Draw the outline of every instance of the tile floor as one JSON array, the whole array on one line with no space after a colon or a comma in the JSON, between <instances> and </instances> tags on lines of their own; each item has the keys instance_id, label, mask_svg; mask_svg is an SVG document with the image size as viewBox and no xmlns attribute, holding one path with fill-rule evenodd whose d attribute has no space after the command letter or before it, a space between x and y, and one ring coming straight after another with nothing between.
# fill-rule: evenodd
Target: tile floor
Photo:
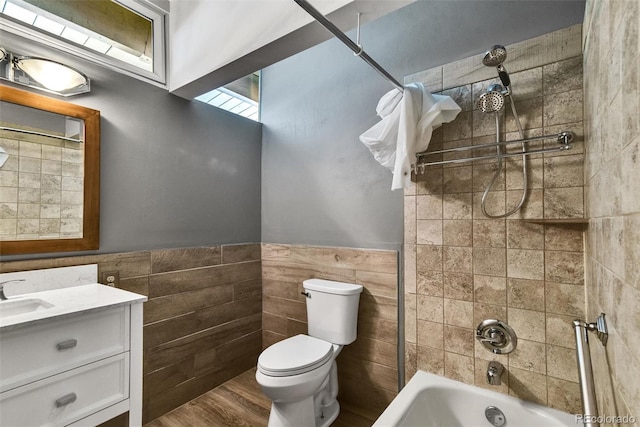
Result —
<instances>
[{"instance_id":1,"label":"tile floor","mask_svg":"<svg viewBox=\"0 0 640 427\"><path fill-rule=\"evenodd\" d=\"M261 391L255 379L255 368L249 370L206 393L145 425L145 427L176 427L249 426L267 426L271 402ZM365 410L342 407L339 417L331 426L336 427L367 427L372 425L376 417L375 415L367 414Z\"/></svg>"}]
</instances>

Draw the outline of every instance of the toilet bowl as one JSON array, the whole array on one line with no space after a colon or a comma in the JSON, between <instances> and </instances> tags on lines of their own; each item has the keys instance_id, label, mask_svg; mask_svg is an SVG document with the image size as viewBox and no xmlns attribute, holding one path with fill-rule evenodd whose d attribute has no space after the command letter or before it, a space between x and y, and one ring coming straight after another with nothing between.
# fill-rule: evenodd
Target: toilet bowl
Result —
<instances>
[{"instance_id":1,"label":"toilet bowl","mask_svg":"<svg viewBox=\"0 0 640 427\"><path fill-rule=\"evenodd\" d=\"M263 393L272 400L272 404L268 427L328 427L338 416L340 407L337 399L338 387L337 368L335 360L343 346L354 341L356 337L356 324L359 296L363 286L317 279L310 279L302 283L306 291L309 331L309 335L300 334L276 343L264 350L259 356L255 378L262 388Z\"/></svg>"},{"instance_id":2,"label":"toilet bowl","mask_svg":"<svg viewBox=\"0 0 640 427\"><path fill-rule=\"evenodd\" d=\"M330 392L332 388L337 390L337 378L334 384L330 375L335 364L335 358L343 347L306 335L297 335L272 345L259 356L256 378L263 391L273 402L269 423L270 427L290 426L294 427L318 427L330 424L337 417L339 408L334 394ZM335 415L332 420L330 415Z\"/></svg>"}]
</instances>

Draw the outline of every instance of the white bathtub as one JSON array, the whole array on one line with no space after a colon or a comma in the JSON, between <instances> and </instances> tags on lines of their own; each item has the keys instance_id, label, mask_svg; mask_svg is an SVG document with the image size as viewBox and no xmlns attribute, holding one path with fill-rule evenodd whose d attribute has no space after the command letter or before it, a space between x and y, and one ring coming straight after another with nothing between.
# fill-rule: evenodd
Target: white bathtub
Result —
<instances>
[{"instance_id":1,"label":"white bathtub","mask_svg":"<svg viewBox=\"0 0 640 427\"><path fill-rule=\"evenodd\" d=\"M419 370L376 421L372 427L490 427L494 425L485 418L485 409L493 405L503 412L506 421L502 427L577 427L576 419L574 415L505 395L500 393L469 385Z\"/></svg>"}]
</instances>

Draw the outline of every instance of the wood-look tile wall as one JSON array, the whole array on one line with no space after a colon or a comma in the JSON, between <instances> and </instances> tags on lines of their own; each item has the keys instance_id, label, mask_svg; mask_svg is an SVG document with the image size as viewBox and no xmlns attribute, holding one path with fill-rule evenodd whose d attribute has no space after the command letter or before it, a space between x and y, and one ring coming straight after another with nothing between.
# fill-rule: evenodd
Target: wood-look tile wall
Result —
<instances>
[{"instance_id":1,"label":"wood-look tile wall","mask_svg":"<svg viewBox=\"0 0 640 427\"><path fill-rule=\"evenodd\" d=\"M397 291L398 287L397 262L397 252L389 251L268 244L262 244L263 315L263 347L300 333L307 334L306 299L301 295L303 280L310 278L317 278L362 284L365 288L360 298L357 340L343 349L337 360L339 375L339 400L353 408L369 413L379 414L397 394Z\"/></svg>"},{"instance_id":2,"label":"wood-look tile wall","mask_svg":"<svg viewBox=\"0 0 640 427\"><path fill-rule=\"evenodd\" d=\"M147 422L183 404L229 379L255 366L262 344L261 324L262 314L260 244L247 244L148 251L10 262L0 263L0 271L6 272L97 263L99 272L118 271L120 275L120 288L149 296L149 301L144 305L143 421ZM127 417L118 417L119 422L110 425L121 425Z\"/></svg>"},{"instance_id":3,"label":"wood-look tile wall","mask_svg":"<svg viewBox=\"0 0 640 427\"><path fill-rule=\"evenodd\" d=\"M640 5L638 1L598 1L588 0L586 4L584 61L585 67L585 110L587 131L585 169L585 206L589 219L589 227L586 240L586 295L588 320L593 321L601 312L605 312L609 330L609 340L605 348L596 340L591 340L591 353L598 406L601 415L618 416L632 415L640 419L640 305L640 35ZM618 424L602 423L608 426Z\"/></svg>"},{"instance_id":4,"label":"wood-look tile wall","mask_svg":"<svg viewBox=\"0 0 640 427\"><path fill-rule=\"evenodd\" d=\"M518 112L527 136L554 134L566 129L577 133L574 148L569 151L528 157L529 188L527 201L520 211L506 219L488 219L481 212L482 193L496 171L496 161L479 161L427 167L416 184L405 190L405 314L407 379L420 369L578 414L581 407L571 321L584 316L583 225L540 224L529 220L583 219L583 153L582 64L580 46L580 25L507 47L509 56L505 67L509 69ZM482 65L480 56L473 61L465 60L410 77L410 81L423 81L431 90L451 96L463 109L455 120L435 131L429 149L436 150L495 142L495 115L482 113L475 106L477 98L493 83L499 82L494 70ZM506 159L506 167L489 193L485 208L494 216L518 206L523 188L521 157ZM518 348L509 355L494 355L474 339L475 328L483 319L501 319L513 327L518 337ZM519 139L513 115L508 107L500 112L502 141ZM501 387L486 384L486 371L490 360L500 361L506 369ZM448 70L460 68L454 86L447 86ZM475 150L472 155L493 155L493 146L489 151ZM542 143L528 143L530 151L544 147ZM554 140L545 142L545 148L555 145ZM492 77L487 81L487 68Z\"/></svg>"}]
</instances>

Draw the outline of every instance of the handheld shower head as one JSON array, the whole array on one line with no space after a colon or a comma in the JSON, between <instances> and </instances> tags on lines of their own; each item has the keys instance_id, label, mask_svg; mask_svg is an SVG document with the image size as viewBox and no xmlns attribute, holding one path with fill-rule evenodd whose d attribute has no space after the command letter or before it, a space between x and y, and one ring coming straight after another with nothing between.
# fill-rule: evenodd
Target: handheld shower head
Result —
<instances>
[{"instance_id":1,"label":"handheld shower head","mask_svg":"<svg viewBox=\"0 0 640 427\"><path fill-rule=\"evenodd\" d=\"M484 57L482 61L485 66L494 66L497 68L499 76L503 84L509 92L510 83L509 75L506 70L502 64L503 64L507 57L507 52L505 47L501 45L494 45L490 50L486 52Z\"/></svg>"},{"instance_id":2,"label":"handheld shower head","mask_svg":"<svg viewBox=\"0 0 640 427\"><path fill-rule=\"evenodd\" d=\"M482 95L478 101L478 108L484 112L498 111L491 108L492 101L497 99L496 91L503 97L500 109L504 103L504 96L509 96L511 107L521 138L524 139L524 133L518 116L516 110L511 87L510 77L503 64L507 56L506 48L501 45L496 45L486 52L482 61L485 66L495 66L497 70L499 78L506 89L504 92L496 89L494 85L490 87L486 93Z\"/></svg>"},{"instance_id":3,"label":"handheld shower head","mask_svg":"<svg viewBox=\"0 0 640 427\"><path fill-rule=\"evenodd\" d=\"M505 47L501 45L494 45L490 50L486 52L484 57L482 61L485 66L498 66L502 64L506 60L507 56L507 52Z\"/></svg>"},{"instance_id":4,"label":"handheld shower head","mask_svg":"<svg viewBox=\"0 0 640 427\"><path fill-rule=\"evenodd\" d=\"M485 113L490 113L497 112L503 107L505 102L505 98L502 92L498 90L488 90L488 91L480 95L477 102L477 106L479 110Z\"/></svg>"}]
</instances>

